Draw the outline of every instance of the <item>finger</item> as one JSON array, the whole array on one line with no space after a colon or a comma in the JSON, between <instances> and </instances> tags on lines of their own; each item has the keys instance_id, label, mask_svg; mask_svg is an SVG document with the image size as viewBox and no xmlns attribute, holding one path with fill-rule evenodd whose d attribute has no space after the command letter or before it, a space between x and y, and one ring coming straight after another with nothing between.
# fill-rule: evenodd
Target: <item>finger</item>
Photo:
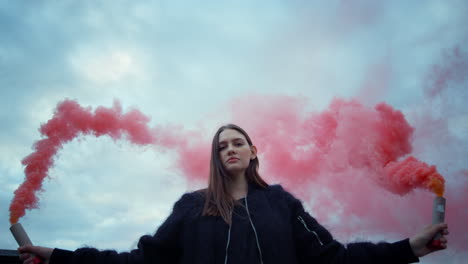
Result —
<instances>
[{"instance_id":1,"label":"finger","mask_svg":"<svg viewBox=\"0 0 468 264\"><path fill-rule=\"evenodd\" d=\"M23 261L29 258L30 257L32 256L28 253L21 253L19 256L20 260L24 260Z\"/></svg>"},{"instance_id":2,"label":"finger","mask_svg":"<svg viewBox=\"0 0 468 264\"><path fill-rule=\"evenodd\" d=\"M444 229L445 230L447 229L447 225L446 223L442 223L440 224L433 225L429 228L428 232L434 235L437 233L441 233L442 234Z\"/></svg>"},{"instance_id":3,"label":"finger","mask_svg":"<svg viewBox=\"0 0 468 264\"><path fill-rule=\"evenodd\" d=\"M18 250L20 253L31 252L33 247L29 245L24 245L26 246L22 246L18 248Z\"/></svg>"},{"instance_id":4,"label":"finger","mask_svg":"<svg viewBox=\"0 0 468 264\"><path fill-rule=\"evenodd\" d=\"M26 251L26 246L22 246L18 248L17 247L17 251L20 253L22 253Z\"/></svg>"},{"instance_id":5,"label":"finger","mask_svg":"<svg viewBox=\"0 0 468 264\"><path fill-rule=\"evenodd\" d=\"M22 263L27 264L33 264L33 259L35 258L31 257L27 259Z\"/></svg>"},{"instance_id":6,"label":"finger","mask_svg":"<svg viewBox=\"0 0 468 264\"><path fill-rule=\"evenodd\" d=\"M438 229L442 229L440 230L444 229L448 229L448 224L446 223L441 223L436 225Z\"/></svg>"}]
</instances>

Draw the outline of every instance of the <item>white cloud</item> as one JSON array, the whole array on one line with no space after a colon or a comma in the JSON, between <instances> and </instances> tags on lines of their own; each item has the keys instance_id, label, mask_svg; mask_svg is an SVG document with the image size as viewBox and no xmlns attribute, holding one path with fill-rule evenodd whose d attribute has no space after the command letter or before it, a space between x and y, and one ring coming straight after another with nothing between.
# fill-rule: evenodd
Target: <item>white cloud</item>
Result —
<instances>
[{"instance_id":1,"label":"white cloud","mask_svg":"<svg viewBox=\"0 0 468 264\"><path fill-rule=\"evenodd\" d=\"M91 50L90 48L73 52L70 60L72 67L86 79L86 80L100 84L120 81L125 78L130 76L139 74L139 75L143 76L144 71L134 55L130 51L111 47L101 47L101 49Z\"/></svg>"},{"instance_id":2,"label":"white cloud","mask_svg":"<svg viewBox=\"0 0 468 264\"><path fill-rule=\"evenodd\" d=\"M462 114L462 115L451 117L448 118L448 125L450 132L461 140L465 139L468 134L468 114Z\"/></svg>"}]
</instances>

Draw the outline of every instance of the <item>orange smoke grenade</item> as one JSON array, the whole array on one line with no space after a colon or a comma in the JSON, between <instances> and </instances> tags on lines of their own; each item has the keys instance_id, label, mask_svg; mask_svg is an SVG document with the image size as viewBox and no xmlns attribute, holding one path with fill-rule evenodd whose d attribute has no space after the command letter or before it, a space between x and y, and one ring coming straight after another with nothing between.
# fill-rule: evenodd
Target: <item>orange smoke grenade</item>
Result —
<instances>
[{"instance_id":1,"label":"orange smoke grenade","mask_svg":"<svg viewBox=\"0 0 468 264\"><path fill-rule=\"evenodd\" d=\"M18 246L32 245L32 243L24 229L20 223L14 223L10 228L10 230L18 244L20 245ZM40 257L36 256L35 255L33 263L35 264L39 264L42 263L42 259Z\"/></svg>"}]
</instances>

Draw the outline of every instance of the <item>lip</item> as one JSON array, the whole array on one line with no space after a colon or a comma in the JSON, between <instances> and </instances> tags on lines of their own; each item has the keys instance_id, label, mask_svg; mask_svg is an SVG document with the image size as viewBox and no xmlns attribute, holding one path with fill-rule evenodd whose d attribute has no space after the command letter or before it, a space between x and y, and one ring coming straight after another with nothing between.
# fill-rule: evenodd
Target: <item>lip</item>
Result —
<instances>
[{"instance_id":1,"label":"lip","mask_svg":"<svg viewBox=\"0 0 468 264\"><path fill-rule=\"evenodd\" d=\"M228 159L227 162L228 163L233 163L238 161L240 159L233 157L232 157Z\"/></svg>"}]
</instances>

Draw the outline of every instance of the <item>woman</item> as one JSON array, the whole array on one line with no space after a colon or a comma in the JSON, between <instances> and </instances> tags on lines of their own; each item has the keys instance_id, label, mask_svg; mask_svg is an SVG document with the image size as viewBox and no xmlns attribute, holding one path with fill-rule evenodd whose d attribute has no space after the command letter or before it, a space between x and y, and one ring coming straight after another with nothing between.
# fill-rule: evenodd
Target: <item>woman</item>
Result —
<instances>
[{"instance_id":1,"label":"woman","mask_svg":"<svg viewBox=\"0 0 468 264\"><path fill-rule=\"evenodd\" d=\"M429 226L412 238L393 243L351 243L345 247L334 239L329 232L305 211L300 201L277 185L269 186L258 174L259 163L256 148L245 131L236 125L230 124L221 127L214 136L212 144L209 185L207 189L185 194L175 204L172 213L160 227L154 236L144 236L139 239L138 248L128 253L118 253L114 251L101 251L91 248L82 248L73 252L64 250L32 246L19 247L20 257L25 263L33 263L33 254L42 258L45 263L212 263L394 263L409 263L418 261L418 258L437 250L446 248L447 241L445 237L440 238L438 247L430 246L430 242L437 232L448 235L447 224L442 224Z\"/></svg>"}]
</instances>

